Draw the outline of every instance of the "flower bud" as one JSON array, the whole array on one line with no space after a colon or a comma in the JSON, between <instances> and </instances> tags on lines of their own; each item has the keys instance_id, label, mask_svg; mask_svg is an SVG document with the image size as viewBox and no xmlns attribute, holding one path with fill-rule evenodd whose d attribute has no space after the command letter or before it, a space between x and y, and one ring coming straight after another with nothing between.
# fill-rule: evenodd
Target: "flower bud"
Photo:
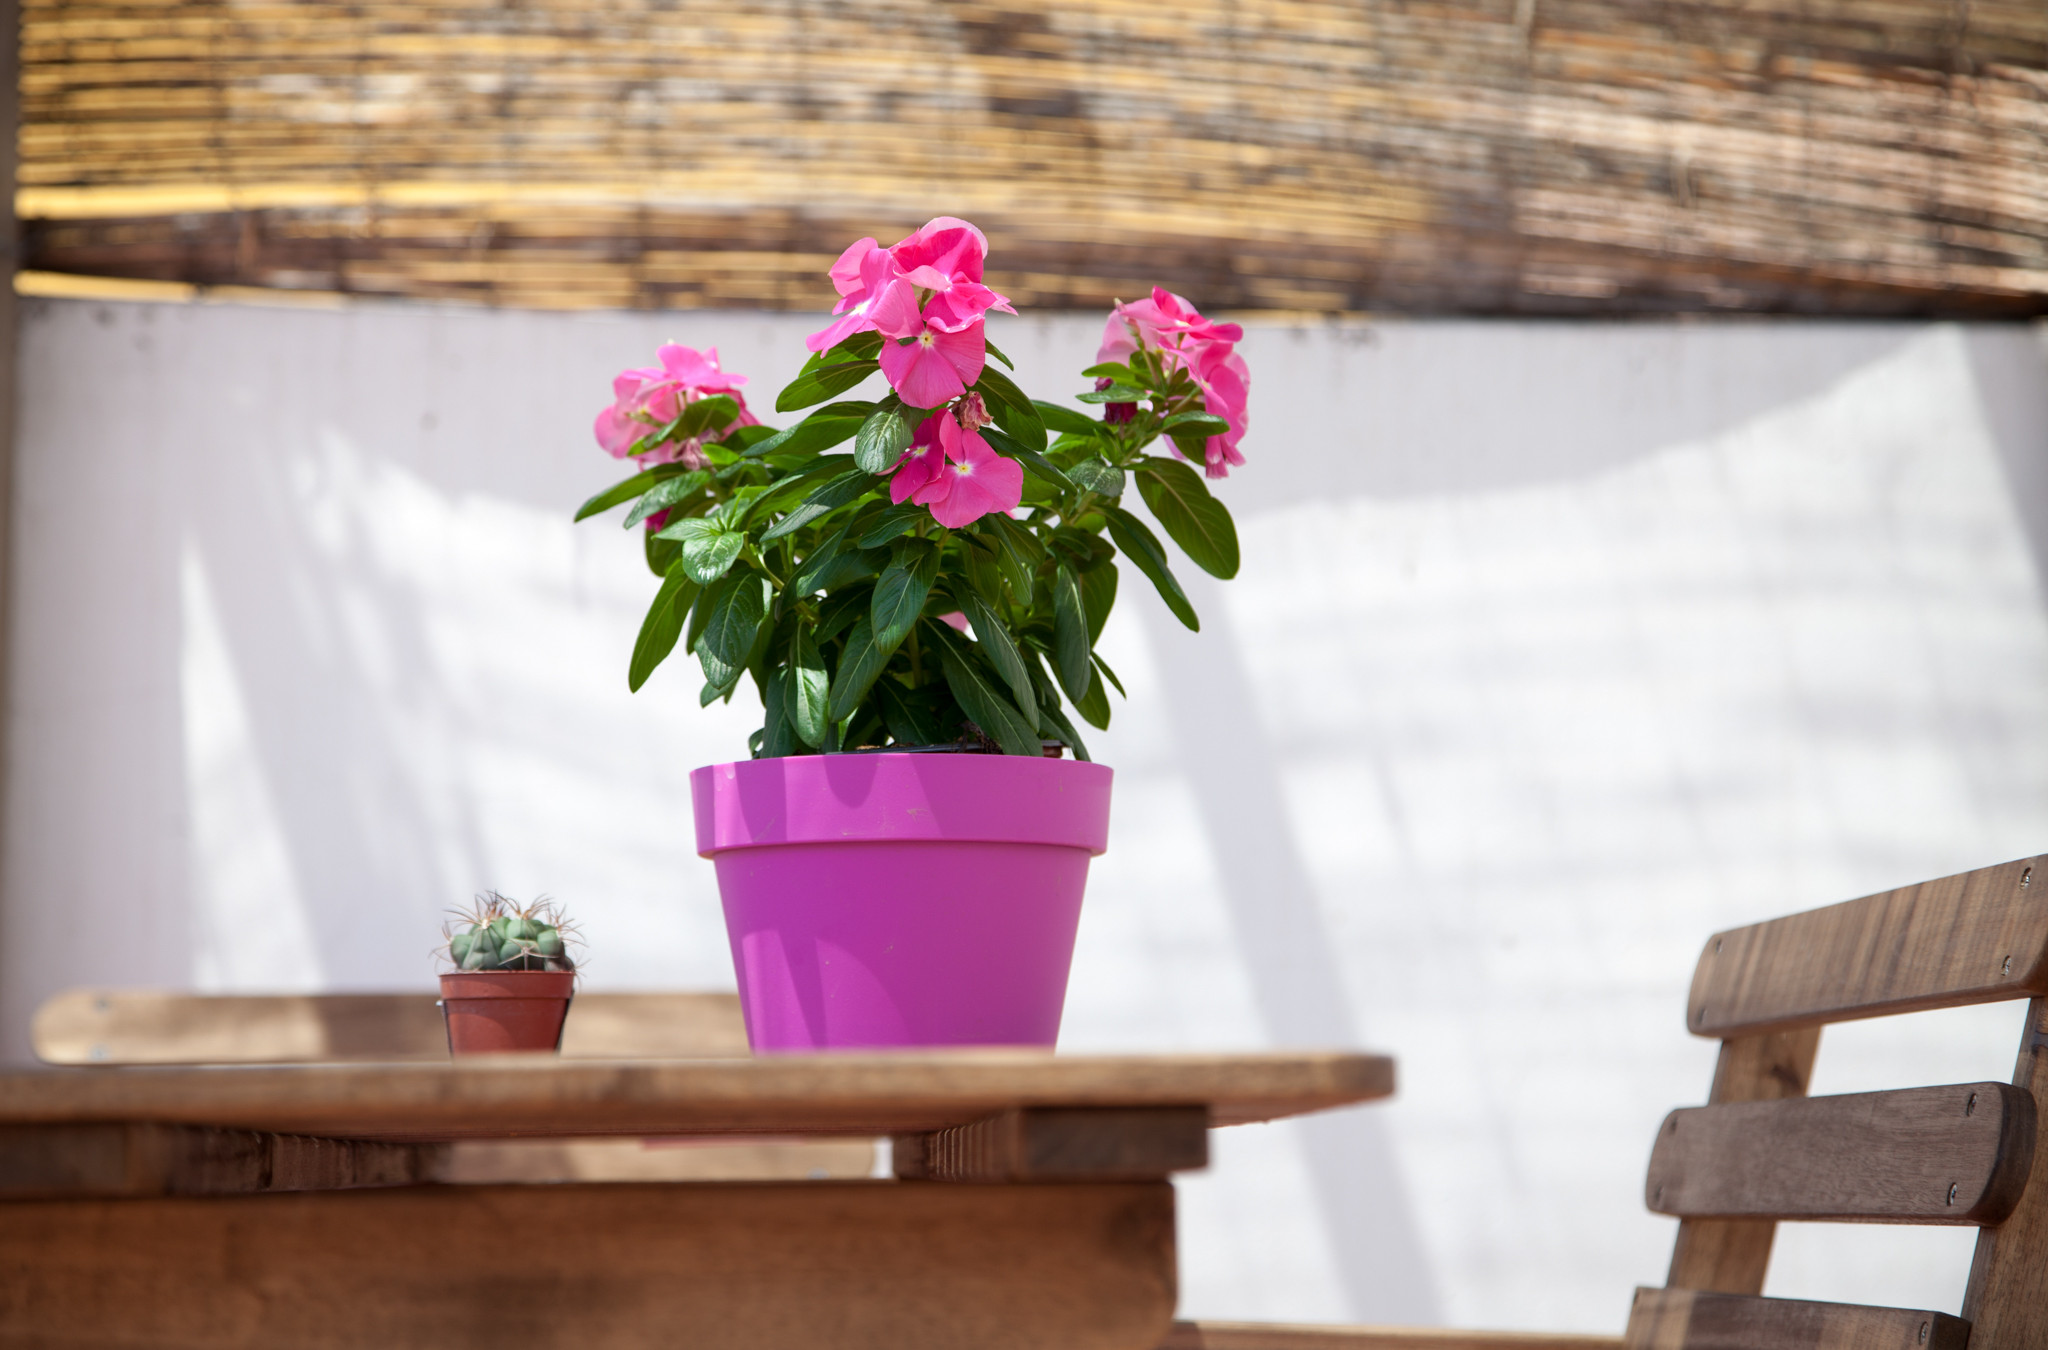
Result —
<instances>
[{"instance_id":1,"label":"flower bud","mask_svg":"<svg viewBox=\"0 0 2048 1350\"><path fill-rule=\"evenodd\" d=\"M1104 422L1114 424L1128 423L1133 420L1137 411L1137 405L1133 403L1110 403L1104 405ZM1095 389L1100 392L1111 388L1115 382L1106 376L1097 379Z\"/></svg>"}]
</instances>

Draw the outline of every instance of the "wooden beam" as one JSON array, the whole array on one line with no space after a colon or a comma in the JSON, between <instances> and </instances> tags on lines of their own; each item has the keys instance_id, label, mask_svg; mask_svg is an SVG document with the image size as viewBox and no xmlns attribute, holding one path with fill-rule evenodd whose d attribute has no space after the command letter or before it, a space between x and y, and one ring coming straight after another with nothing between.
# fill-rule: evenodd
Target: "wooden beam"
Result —
<instances>
[{"instance_id":1,"label":"wooden beam","mask_svg":"<svg viewBox=\"0 0 2048 1350\"><path fill-rule=\"evenodd\" d=\"M0 1230L0 1344L17 1345L147 1344L184 1350L273 1345L305 1350L432 1350L484 1342L499 1349L649 1350L686 1344L696 1350L900 1350L907 1346L971 1346L979 1350L1153 1350L1168 1328L1176 1296L1172 1189L1167 1183L976 1187L847 1182L787 1185L455 1187L268 1197L8 1203Z\"/></svg>"},{"instance_id":2,"label":"wooden beam","mask_svg":"<svg viewBox=\"0 0 2048 1350\"><path fill-rule=\"evenodd\" d=\"M428 1140L506 1136L871 1135L926 1132L968 1124L1014 1108L1152 1108L1207 1103L1214 1126L1248 1123L1384 1098L1393 1090L1394 1065L1388 1057L1346 1052L1276 1052L1212 1055L1090 1056L997 1050L933 1050L910 1052L662 1061L588 1061L506 1055L453 1064L334 1064L208 1068L69 1069L0 1074L0 1124L151 1120L341 1138Z\"/></svg>"},{"instance_id":3,"label":"wooden beam","mask_svg":"<svg viewBox=\"0 0 2048 1350\"><path fill-rule=\"evenodd\" d=\"M1761 1293L1775 1234L1775 1222L1767 1219L1683 1219L1680 1223L1666 1284L1673 1288L1755 1295ZM1819 1045L1820 1027L1723 1041L1709 1098L1713 1104L1778 1100L1804 1096Z\"/></svg>"},{"instance_id":4,"label":"wooden beam","mask_svg":"<svg viewBox=\"0 0 2048 1350\"><path fill-rule=\"evenodd\" d=\"M1622 1350L1621 1337L1596 1335L1485 1331L1432 1328L1318 1326L1217 1322L1177 1322L1157 1350Z\"/></svg>"},{"instance_id":5,"label":"wooden beam","mask_svg":"<svg viewBox=\"0 0 2048 1350\"><path fill-rule=\"evenodd\" d=\"M2007 1220L1998 1228L1985 1230L1979 1237L1962 1306L1963 1315L1977 1328L1973 1338L1979 1350L2048 1350L2048 1181L2035 1180ZM2048 1083L2048 999L2036 998L2030 1002L2013 1083L2036 1100L2036 1153L2048 1151L2048 1111L2040 1110L2042 1090Z\"/></svg>"},{"instance_id":6,"label":"wooden beam","mask_svg":"<svg viewBox=\"0 0 2048 1350\"><path fill-rule=\"evenodd\" d=\"M2005 1221L2028 1183L2036 1127L2034 1101L2026 1091L1995 1082L1813 1098L1736 1103L1672 1111L1660 1127L1645 1184L1646 1203L1653 1212L1689 1218L1745 1218L1894 1222L1991 1226Z\"/></svg>"},{"instance_id":7,"label":"wooden beam","mask_svg":"<svg viewBox=\"0 0 2048 1350\"><path fill-rule=\"evenodd\" d=\"M1684 1290L1638 1288L1624 1339L1629 1350L1834 1350L1835 1346L1860 1350L1966 1350L1973 1340L1969 1321L1938 1312L1751 1297Z\"/></svg>"},{"instance_id":8,"label":"wooden beam","mask_svg":"<svg viewBox=\"0 0 2048 1350\"><path fill-rule=\"evenodd\" d=\"M895 1173L899 1178L967 1182L989 1182L1151 1179L1208 1166L1209 1111L1205 1106L1134 1109L1024 1109L1007 1111L969 1125L928 1133L895 1136L893 1151Z\"/></svg>"},{"instance_id":9,"label":"wooden beam","mask_svg":"<svg viewBox=\"0 0 2048 1350\"><path fill-rule=\"evenodd\" d=\"M940 204L990 231L992 285L1034 307L1097 306L1161 282L1214 308L1537 315L1703 312L2020 316L2048 309L2048 19L2034 0L1839 0L1821 8L1782 0L1645 5L1635 0L1374 0L1324 7L1191 0L1167 34L1140 0L956 4L944 23L876 26L855 8L798 0L708 33L695 13L637 1L600 10L564 1L497 10L308 1L285 22L255 23L227 0L195 0L167 13L101 0L74 0L28 13L24 188L31 266L59 272L547 306L825 308L825 266L852 239L906 232ZM905 85L904 63L960 78Z\"/></svg>"},{"instance_id":10,"label":"wooden beam","mask_svg":"<svg viewBox=\"0 0 2048 1350\"><path fill-rule=\"evenodd\" d=\"M68 1197L137 1197L259 1194L418 1185L437 1178L445 1162L446 1146L393 1144L142 1123L0 1126L0 1201Z\"/></svg>"},{"instance_id":11,"label":"wooden beam","mask_svg":"<svg viewBox=\"0 0 2048 1350\"><path fill-rule=\"evenodd\" d=\"M1920 1010L2010 1000L2048 991L2048 855L2046 855L1987 867L1717 934L1705 944L1688 997L1688 1025L1696 1034L1729 1037Z\"/></svg>"}]
</instances>

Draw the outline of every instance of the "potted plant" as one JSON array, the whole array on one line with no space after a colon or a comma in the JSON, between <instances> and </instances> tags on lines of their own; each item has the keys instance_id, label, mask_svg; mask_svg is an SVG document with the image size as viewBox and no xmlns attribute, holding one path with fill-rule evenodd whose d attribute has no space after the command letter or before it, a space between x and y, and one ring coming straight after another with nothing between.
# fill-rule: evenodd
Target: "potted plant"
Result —
<instances>
[{"instance_id":1,"label":"potted plant","mask_svg":"<svg viewBox=\"0 0 2048 1350\"><path fill-rule=\"evenodd\" d=\"M576 966L568 948L576 943L575 929L565 921L557 905L544 899L523 907L494 892L479 896L469 909L456 912L443 931L444 943L437 953L456 969L440 976L441 1002L452 1056L514 1052L550 1052L558 1049L573 990Z\"/></svg>"},{"instance_id":2,"label":"potted plant","mask_svg":"<svg viewBox=\"0 0 2048 1350\"><path fill-rule=\"evenodd\" d=\"M889 248L860 239L831 268L838 317L807 341L812 356L774 402L777 412L812 411L781 430L759 423L714 351L663 346L657 366L623 372L596 427L599 444L640 471L583 504L578 520L626 504L659 585L628 664L633 690L679 646L702 666L704 705L752 677L766 712L746 759L692 773L697 848L715 862L749 1037L756 1051L933 1044L1054 1045L1088 862L1106 848L1111 771L1092 762L1071 717L1107 728L1117 676L1094 649L1119 591L1119 560L1136 567L1189 629L1199 625L1158 537L1129 507L1132 490L1192 563L1224 579L1239 569L1232 517L1204 483L1242 462L1247 377L1236 325L1214 323L1165 290L1113 310L1077 406L1031 399L997 366L1011 364L984 334L986 312L1015 310L982 280L987 241L971 224L941 217ZM886 388L873 398L844 397L879 374Z\"/></svg>"}]
</instances>

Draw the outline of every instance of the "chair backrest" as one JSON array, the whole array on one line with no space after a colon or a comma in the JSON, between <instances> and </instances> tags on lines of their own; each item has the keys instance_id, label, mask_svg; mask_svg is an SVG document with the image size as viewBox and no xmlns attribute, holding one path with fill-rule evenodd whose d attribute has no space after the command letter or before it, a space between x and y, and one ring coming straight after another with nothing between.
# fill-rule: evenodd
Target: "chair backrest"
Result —
<instances>
[{"instance_id":1,"label":"chair backrest","mask_svg":"<svg viewBox=\"0 0 2048 1350\"><path fill-rule=\"evenodd\" d=\"M366 1060L392 1062L446 1060L448 1051L438 1000L432 993L263 996L220 996L82 989L56 994L39 1008L31 1028L35 1053L45 1062L62 1065L235 1064ZM564 1030L561 1053L568 1058L695 1058L741 1056L749 1052L737 996L723 993L578 993Z\"/></svg>"},{"instance_id":2,"label":"chair backrest","mask_svg":"<svg viewBox=\"0 0 2048 1350\"><path fill-rule=\"evenodd\" d=\"M1666 1289L1638 1289L1625 1339L1632 1350L1848 1350L2048 1350L2048 1175L2036 1180L2031 1171L2048 1115L2036 1101L2048 1082L2048 862L2046 854L1717 934L1706 943L1689 994L1687 1022L1693 1033L1722 1039L1708 1106L1671 1112L1660 1127L1644 1189L1649 1208L1681 1219ZM1980 1228L1962 1315L1760 1298L1776 1224L1780 1219L1966 1225ZM1819 1098L1805 1096L1823 1025L1869 1016L2031 998L2013 1084L1986 1082Z\"/></svg>"}]
</instances>

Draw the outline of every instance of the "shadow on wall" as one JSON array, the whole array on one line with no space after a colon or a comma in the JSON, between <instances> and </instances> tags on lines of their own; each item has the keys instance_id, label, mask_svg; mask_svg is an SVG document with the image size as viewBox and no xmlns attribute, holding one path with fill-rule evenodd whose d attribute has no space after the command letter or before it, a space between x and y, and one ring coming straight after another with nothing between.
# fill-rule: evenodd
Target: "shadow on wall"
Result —
<instances>
[{"instance_id":1,"label":"shadow on wall","mask_svg":"<svg viewBox=\"0 0 2048 1350\"><path fill-rule=\"evenodd\" d=\"M720 350L764 406L795 367L806 316L590 316L366 306L333 312L41 302L24 315L16 623L0 1026L7 1054L23 1057L28 1013L51 990L81 982L233 989L419 986L439 912L480 886L559 893L619 940L596 948L594 985L730 985L714 889L687 844L687 769L733 755L755 718L747 699L699 713L691 670L674 662L636 700L622 672L651 584L631 542L567 519L576 502L620 474L590 445L588 425L612 374L672 335ZM1968 360L1983 417L2038 551L2048 516L2048 379L2027 331L1890 325L1392 322L1252 330L1245 343L1257 390L1249 463L1223 489L1240 521L1381 529L1399 513L1471 506L1470 521L1507 519L1516 500L1594 494L1663 451L1721 438L1892 362ZM1361 725L1346 739L1304 744L1294 718L1274 732L1275 662L1316 660L1323 627L1383 627L1386 576L1329 579L1329 614L1292 614L1286 639L1244 597L1285 593L1300 565L1270 547L1234 589L1186 577L1207 631L1195 639L1131 586L1121 628L1154 651L1170 736L1263 1039L1287 1045L1393 1043L1423 1071L1461 1048L1407 1017L1425 994L1391 999L1361 975L1383 959L1328 879L1335 863L1304 849L1305 780L1341 752L1348 829L1384 843L1407 907L1451 906L1490 857L1443 858L1442 801L1403 818L1430 752ZM1396 1165L1397 1113L1359 1112L1304 1123L1299 1133L1337 1283L1326 1314L1390 1321L1488 1320L1462 1275L1482 1240L1446 1226L1443 1182ZM1099 319L1057 318L1000 325L1027 388L1074 389L1102 331ZM1492 661L1497 643L1447 627L1406 672L1328 666L1328 698L1389 706L1429 681L1430 661ZM1497 745L1458 761L1476 835L1522 747ZM1494 1023L1536 1007L1470 973L1426 995L1448 1008L1471 999ZM1633 875L1634 856L1532 857L1529 894L1565 875ZM1695 840L1711 888L1759 872L1744 840ZM1489 552L1480 538L1465 551L1508 569L1545 555L1534 533ZM1683 688L1637 691L1664 718L1690 717L1702 702ZM1554 1325L1619 1323L1626 1291L1608 1315L1560 1302ZM1119 1028L1142 1045L1173 1046L1178 1031L1155 1021ZM1651 767L1651 793L1683 797L1683 774ZM1519 698L1512 670L1481 689ZM1738 486L1716 500L1733 517L1746 509ZM1771 596L1742 593L1727 603L1767 611ZM1772 697L1805 698L1795 670ZM101 396L106 371L120 371L120 399ZM1428 1140L1398 1134L1408 1164ZM1525 1141L1473 1143L1509 1156ZM1486 1044L1499 1025L1457 1033Z\"/></svg>"}]
</instances>

